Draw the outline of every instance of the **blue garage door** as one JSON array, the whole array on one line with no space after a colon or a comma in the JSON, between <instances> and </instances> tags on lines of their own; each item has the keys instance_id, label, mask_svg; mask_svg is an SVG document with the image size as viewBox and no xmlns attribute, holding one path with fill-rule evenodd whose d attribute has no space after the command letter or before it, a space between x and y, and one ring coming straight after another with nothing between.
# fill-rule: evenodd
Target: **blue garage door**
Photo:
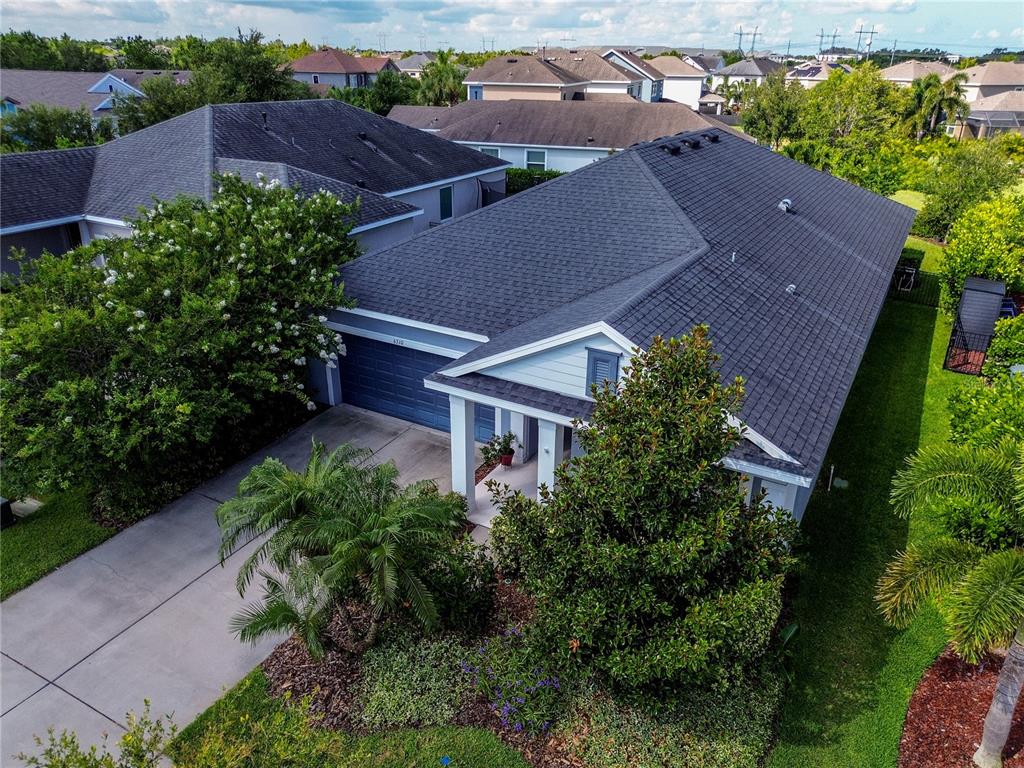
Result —
<instances>
[{"instance_id":1,"label":"blue garage door","mask_svg":"<svg viewBox=\"0 0 1024 768\"><path fill-rule=\"evenodd\" d=\"M444 431L450 431L450 415L447 395L426 389L422 383L425 377L451 362L450 358L348 334L344 337L347 353L339 362L343 402L403 419ZM494 433L494 409L477 405L475 421L477 441L486 441Z\"/></svg>"}]
</instances>

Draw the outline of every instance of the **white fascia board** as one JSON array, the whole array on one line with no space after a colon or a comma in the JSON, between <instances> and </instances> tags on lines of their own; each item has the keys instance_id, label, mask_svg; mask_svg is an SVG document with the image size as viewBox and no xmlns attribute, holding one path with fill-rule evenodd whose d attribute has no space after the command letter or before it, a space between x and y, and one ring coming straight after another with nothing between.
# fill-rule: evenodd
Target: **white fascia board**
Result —
<instances>
[{"instance_id":1,"label":"white fascia board","mask_svg":"<svg viewBox=\"0 0 1024 768\"><path fill-rule=\"evenodd\" d=\"M350 230L349 234L357 234L418 216L424 213L423 209L418 209L414 211L358 226Z\"/></svg>"},{"instance_id":2,"label":"white fascia board","mask_svg":"<svg viewBox=\"0 0 1024 768\"><path fill-rule=\"evenodd\" d=\"M587 150L618 151L624 148L603 147L588 145L561 145L539 144L508 143L488 141L477 141L457 140L455 143L468 146L524 148L535 149Z\"/></svg>"},{"instance_id":3,"label":"white fascia board","mask_svg":"<svg viewBox=\"0 0 1024 768\"><path fill-rule=\"evenodd\" d=\"M424 387L427 389L458 397L479 404L512 411L531 417L549 421L564 426L573 427L574 418L530 407L511 401L470 391L434 381L424 380Z\"/></svg>"},{"instance_id":4,"label":"white fascia board","mask_svg":"<svg viewBox=\"0 0 1024 768\"><path fill-rule=\"evenodd\" d=\"M120 78L111 73L107 73L95 84L86 92L93 93L105 93L110 91L103 84L108 80L112 80L130 91L135 95L141 97L145 96L144 92L136 88Z\"/></svg>"},{"instance_id":5,"label":"white fascia board","mask_svg":"<svg viewBox=\"0 0 1024 768\"><path fill-rule=\"evenodd\" d=\"M396 345L396 337L392 334L387 334L331 321L324 324L332 330L342 333L366 338L390 344ZM402 339L399 346L455 359L461 356L463 352L420 341L408 339Z\"/></svg>"},{"instance_id":6,"label":"white fascia board","mask_svg":"<svg viewBox=\"0 0 1024 768\"><path fill-rule=\"evenodd\" d=\"M726 412L727 420L730 426L741 431L744 438L748 440L770 456L776 459L789 462L801 467L799 462L766 438L753 430L734 415Z\"/></svg>"},{"instance_id":7,"label":"white fascia board","mask_svg":"<svg viewBox=\"0 0 1024 768\"><path fill-rule=\"evenodd\" d=\"M601 57L606 58L609 53L614 53L622 62L621 66L625 66L640 75L642 79L654 81L656 78L639 68L623 56L615 49L610 49Z\"/></svg>"},{"instance_id":8,"label":"white fascia board","mask_svg":"<svg viewBox=\"0 0 1024 768\"><path fill-rule=\"evenodd\" d=\"M79 214L59 218L39 221L26 224L16 225L0 228L0 235L7 235L47 228L80 221L85 219L84 215Z\"/></svg>"},{"instance_id":9,"label":"white fascia board","mask_svg":"<svg viewBox=\"0 0 1024 768\"><path fill-rule=\"evenodd\" d=\"M811 487L811 479L772 468L764 467L752 462L725 457L721 462L724 467L742 473L781 483L807 488Z\"/></svg>"},{"instance_id":10,"label":"white fascia board","mask_svg":"<svg viewBox=\"0 0 1024 768\"><path fill-rule=\"evenodd\" d=\"M110 218L87 215L81 218L88 222L125 227L127 228L131 226L129 222L119 219Z\"/></svg>"},{"instance_id":11,"label":"white fascia board","mask_svg":"<svg viewBox=\"0 0 1024 768\"><path fill-rule=\"evenodd\" d=\"M593 81L587 81L583 81L564 83L526 83L486 81L463 81L463 85L498 86L529 87L536 88L561 88L573 86L585 85Z\"/></svg>"},{"instance_id":12,"label":"white fascia board","mask_svg":"<svg viewBox=\"0 0 1024 768\"><path fill-rule=\"evenodd\" d=\"M389 322L410 327L444 334L473 341L484 342L490 341L487 336L453 328L427 323L389 314L353 307L339 307L334 310L344 314L346 313Z\"/></svg>"},{"instance_id":13,"label":"white fascia board","mask_svg":"<svg viewBox=\"0 0 1024 768\"><path fill-rule=\"evenodd\" d=\"M441 179L425 184L403 189L381 193L386 197L395 197L400 195L432 188L447 185L459 181L469 179L507 169L512 164L506 161L502 161L503 165L471 173L449 178Z\"/></svg>"},{"instance_id":14,"label":"white fascia board","mask_svg":"<svg viewBox=\"0 0 1024 768\"><path fill-rule=\"evenodd\" d=\"M610 340L622 348L624 354L629 355L636 344L602 320L591 324L549 337L509 350L470 362L447 370L446 375L456 377L467 373L476 372L517 359L529 356L539 352L579 340L597 334L605 335Z\"/></svg>"}]
</instances>

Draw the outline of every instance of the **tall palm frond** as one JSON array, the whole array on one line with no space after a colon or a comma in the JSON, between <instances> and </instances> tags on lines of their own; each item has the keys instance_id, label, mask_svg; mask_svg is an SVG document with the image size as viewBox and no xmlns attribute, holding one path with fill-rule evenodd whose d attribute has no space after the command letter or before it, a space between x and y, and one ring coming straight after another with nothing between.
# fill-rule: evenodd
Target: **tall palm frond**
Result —
<instances>
[{"instance_id":1,"label":"tall palm frond","mask_svg":"<svg viewBox=\"0 0 1024 768\"><path fill-rule=\"evenodd\" d=\"M1024 620L1024 552L1016 549L987 554L958 582L942 605L943 612L952 631L952 644L957 653L970 662L977 662L983 654L994 648L1007 647Z\"/></svg>"},{"instance_id":2,"label":"tall palm frond","mask_svg":"<svg viewBox=\"0 0 1024 768\"><path fill-rule=\"evenodd\" d=\"M960 580L984 556L984 550L973 544L948 538L943 538L921 545L911 545L890 562L877 584L876 599L887 621L897 627L906 627L923 602L940 596Z\"/></svg>"},{"instance_id":3,"label":"tall palm frond","mask_svg":"<svg viewBox=\"0 0 1024 768\"><path fill-rule=\"evenodd\" d=\"M1016 445L1008 439L995 448L991 448L946 444L927 447L907 459L908 467L898 473L893 483L891 501L897 513L905 518L915 509L920 509L944 497L991 500L1012 512L1020 492L1015 486L1015 473L1020 469L1016 467L1021 455Z\"/></svg>"}]
</instances>

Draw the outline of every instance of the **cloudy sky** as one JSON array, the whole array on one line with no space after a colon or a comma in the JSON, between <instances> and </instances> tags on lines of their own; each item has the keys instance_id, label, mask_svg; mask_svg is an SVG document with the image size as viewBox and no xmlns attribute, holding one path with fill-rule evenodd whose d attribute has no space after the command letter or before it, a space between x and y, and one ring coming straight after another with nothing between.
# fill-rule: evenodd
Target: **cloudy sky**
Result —
<instances>
[{"instance_id":1,"label":"cloudy sky","mask_svg":"<svg viewBox=\"0 0 1024 768\"><path fill-rule=\"evenodd\" d=\"M873 49L888 48L897 38L900 47L935 46L966 54L986 52L994 47L1024 48L1024 2L1015 0L697 0L208 0L1 0L0 26L50 35L66 32L74 36L104 39L118 35L171 36L189 33L209 37L232 33L236 27L257 28L270 37L367 48L413 49L447 47L479 51L484 44L500 49L544 43L548 45L629 44L736 47L735 31L745 30L743 46L749 48L753 29L758 28L757 45L784 50L791 41L793 53L818 50L818 33L838 31L837 45L857 46L857 29L875 29Z\"/></svg>"}]
</instances>

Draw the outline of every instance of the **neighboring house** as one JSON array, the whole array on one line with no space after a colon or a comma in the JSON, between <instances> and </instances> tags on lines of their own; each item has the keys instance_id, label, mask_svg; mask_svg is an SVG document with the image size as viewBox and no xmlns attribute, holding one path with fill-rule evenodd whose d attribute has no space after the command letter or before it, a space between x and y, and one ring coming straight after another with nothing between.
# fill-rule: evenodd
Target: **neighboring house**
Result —
<instances>
[{"instance_id":1,"label":"neighboring house","mask_svg":"<svg viewBox=\"0 0 1024 768\"><path fill-rule=\"evenodd\" d=\"M649 60L649 64L663 74L662 99L686 105L697 111L707 75L704 70L698 68L675 56L663 55Z\"/></svg>"},{"instance_id":2,"label":"neighboring house","mask_svg":"<svg viewBox=\"0 0 1024 768\"><path fill-rule=\"evenodd\" d=\"M851 48L838 46L828 48L816 54L816 60L825 62L832 63L844 60L860 61L864 58L863 54Z\"/></svg>"},{"instance_id":3,"label":"neighboring house","mask_svg":"<svg viewBox=\"0 0 1024 768\"><path fill-rule=\"evenodd\" d=\"M1000 134L1010 132L1024 135L1024 89L1004 92L996 95L983 97L971 103L969 115L965 118L958 118L955 123L946 127L947 135L960 139L968 138L989 139Z\"/></svg>"},{"instance_id":4,"label":"neighboring house","mask_svg":"<svg viewBox=\"0 0 1024 768\"><path fill-rule=\"evenodd\" d=\"M544 56L544 60L572 74L574 78L585 83L584 89L585 99L594 94L603 94L622 95L637 99L641 98L642 78L626 68L617 65L603 58L597 53L587 50L554 50L548 49Z\"/></svg>"},{"instance_id":5,"label":"neighboring house","mask_svg":"<svg viewBox=\"0 0 1024 768\"><path fill-rule=\"evenodd\" d=\"M356 88L372 86L380 73L385 70L400 71L392 60L386 57L363 57L353 55L343 50L331 48L325 48L289 63L294 79L310 84L317 92L324 93L332 86L340 89L347 87Z\"/></svg>"},{"instance_id":6,"label":"neighboring house","mask_svg":"<svg viewBox=\"0 0 1024 768\"><path fill-rule=\"evenodd\" d=\"M684 132L699 132L712 128L710 123L685 105L665 103L651 104L630 100L626 102L550 101L513 100L500 102L464 102L453 107L395 106L389 114L389 118L419 128L509 162L515 167L539 170L573 171L634 144Z\"/></svg>"},{"instance_id":7,"label":"neighboring house","mask_svg":"<svg viewBox=\"0 0 1024 768\"><path fill-rule=\"evenodd\" d=\"M105 117L111 117L115 96L144 98L145 94L139 87L143 81L153 77L169 76L182 83L187 81L191 75L190 71L174 70L148 70L116 69L109 72L87 72L5 69L0 71L0 99L3 103L2 112L9 113L36 104L75 110L85 106L95 120Z\"/></svg>"},{"instance_id":8,"label":"neighboring house","mask_svg":"<svg viewBox=\"0 0 1024 768\"><path fill-rule=\"evenodd\" d=\"M941 61L919 61L913 59L882 69L880 73L883 78L901 87L908 87L916 80L924 77L929 74L938 74L942 79L957 72L954 68Z\"/></svg>"},{"instance_id":9,"label":"neighboring house","mask_svg":"<svg viewBox=\"0 0 1024 768\"><path fill-rule=\"evenodd\" d=\"M724 382L744 377L746 397L730 421L744 427L744 439L723 462L743 476L749 494L765 490L768 500L801 516L825 463L826 452L883 303L915 212L910 209L718 129L641 144L344 266L341 275L356 307L331 311L328 325L344 334L348 353L338 370L343 401L450 432L453 489L468 495L471 519L487 525L496 512L474 492L475 441L511 429L522 445L509 476L532 495L540 484L554 486L556 465L579 447L572 434L574 420L591 416L590 384L622 375L636 346L645 347L655 335L671 337L690 332L695 324L708 323Z\"/></svg>"},{"instance_id":10,"label":"neighboring house","mask_svg":"<svg viewBox=\"0 0 1024 768\"><path fill-rule=\"evenodd\" d=\"M1012 91L1024 91L1024 62L1009 62L993 61L985 64L974 66L960 71L968 77L964 84L965 98L968 102L973 102L979 99ZM952 77L954 73L950 73L945 79Z\"/></svg>"},{"instance_id":11,"label":"neighboring house","mask_svg":"<svg viewBox=\"0 0 1024 768\"><path fill-rule=\"evenodd\" d=\"M768 75L780 69L784 69L784 65L765 58L752 58L739 61L721 69L712 75L711 88L715 90L724 83L748 83L761 84Z\"/></svg>"},{"instance_id":12,"label":"neighboring house","mask_svg":"<svg viewBox=\"0 0 1024 768\"><path fill-rule=\"evenodd\" d=\"M432 62L436 59L436 55L431 52L424 52L422 53L415 53L399 60L395 63L399 71L416 79L420 78L422 74L424 66Z\"/></svg>"},{"instance_id":13,"label":"neighboring house","mask_svg":"<svg viewBox=\"0 0 1024 768\"><path fill-rule=\"evenodd\" d=\"M186 195L209 199L214 172L233 172L253 180L259 172L310 193L322 187L347 201L362 200L354 233L366 251L389 246L435 224L476 209L503 195L506 163L336 100L210 105L95 147L2 155L0 159L0 242L4 272L18 271L8 258L10 247L25 248L31 258L45 249L58 253L97 237L128 234L130 221L154 200Z\"/></svg>"},{"instance_id":14,"label":"neighboring house","mask_svg":"<svg viewBox=\"0 0 1024 768\"><path fill-rule=\"evenodd\" d=\"M787 72L786 80L800 83L805 88L812 88L816 85L828 79L833 71L840 71L848 74L852 69L849 65L842 63L828 63L828 62L815 61L805 62Z\"/></svg>"},{"instance_id":15,"label":"neighboring house","mask_svg":"<svg viewBox=\"0 0 1024 768\"><path fill-rule=\"evenodd\" d=\"M493 57L483 65L470 71L464 78L468 100L497 100L520 99L549 100L570 100L585 93L588 82L542 57L527 55Z\"/></svg>"},{"instance_id":16,"label":"neighboring house","mask_svg":"<svg viewBox=\"0 0 1024 768\"><path fill-rule=\"evenodd\" d=\"M704 54L682 54L682 60L709 75L720 70L726 66L724 58L720 55Z\"/></svg>"},{"instance_id":17,"label":"neighboring house","mask_svg":"<svg viewBox=\"0 0 1024 768\"><path fill-rule=\"evenodd\" d=\"M603 58L633 73L641 78L641 91L638 99L647 102L656 102L662 100L665 75L649 62L642 59L640 55L627 49L612 48L604 52Z\"/></svg>"}]
</instances>

